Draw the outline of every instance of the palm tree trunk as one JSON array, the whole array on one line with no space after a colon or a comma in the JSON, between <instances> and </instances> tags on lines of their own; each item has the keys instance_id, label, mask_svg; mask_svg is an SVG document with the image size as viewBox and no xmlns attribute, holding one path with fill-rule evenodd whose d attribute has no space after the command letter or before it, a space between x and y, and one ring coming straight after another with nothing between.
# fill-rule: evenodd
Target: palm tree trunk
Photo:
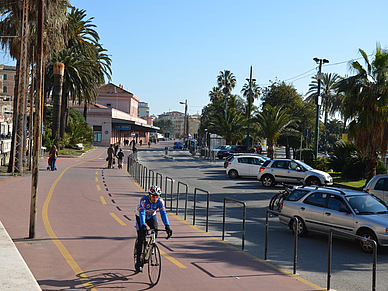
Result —
<instances>
[{"instance_id":1,"label":"palm tree trunk","mask_svg":"<svg viewBox=\"0 0 388 291\"><path fill-rule=\"evenodd\" d=\"M61 106L62 88L63 82L63 78L65 65L62 63L55 63L53 66L54 75L53 94L52 92L53 104L53 117L52 126L52 140L58 140L60 133Z\"/></svg>"},{"instance_id":2,"label":"palm tree trunk","mask_svg":"<svg viewBox=\"0 0 388 291\"><path fill-rule=\"evenodd\" d=\"M268 140L267 151L267 157L271 158L272 160L274 157L274 141L272 140Z\"/></svg>"},{"instance_id":3,"label":"palm tree trunk","mask_svg":"<svg viewBox=\"0 0 388 291\"><path fill-rule=\"evenodd\" d=\"M366 178L366 183L368 183L371 178L376 175L376 170L378 163L378 158L376 154L373 155L373 156L368 159L366 166L366 170L365 174Z\"/></svg>"},{"instance_id":4,"label":"palm tree trunk","mask_svg":"<svg viewBox=\"0 0 388 291\"><path fill-rule=\"evenodd\" d=\"M64 148L65 130L67 123L68 105L68 92L65 92L68 90L63 90L62 95L62 101L60 126L60 136L62 144L61 146L62 150Z\"/></svg>"}]
</instances>

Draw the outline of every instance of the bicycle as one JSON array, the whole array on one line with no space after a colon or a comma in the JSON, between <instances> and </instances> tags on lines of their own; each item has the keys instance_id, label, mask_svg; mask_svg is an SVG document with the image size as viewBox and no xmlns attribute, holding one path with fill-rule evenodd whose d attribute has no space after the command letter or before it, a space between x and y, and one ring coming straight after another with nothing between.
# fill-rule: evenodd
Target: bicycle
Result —
<instances>
[{"instance_id":1,"label":"bicycle","mask_svg":"<svg viewBox=\"0 0 388 291\"><path fill-rule=\"evenodd\" d=\"M143 262L142 266L143 265L148 264L148 276L151 283L151 286L155 286L159 281L161 273L161 255L158 247L156 243L156 233L155 229L151 229L146 238L143 245L142 250L143 250L140 258ZM136 267L137 259L137 248L138 238L135 242L134 253L134 264ZM159 231L165 231L167 230L161 229L156 230ZM167 236L166 239L170 239L170 236Z\"/></svg>"},{"instance_id":2,"label":"bicycle","mask_svg":"<svg viewBox=\"0 0 388 291\"><path fill-rule=\"evenodd\" d=\"M287 198L290 193L294 190L294 186L282 183L284 189L282 190L277 194L272 197L269 204L269 209L272 210L280 212L281 207L283 200Z\"/></svg>"}]
</instances>

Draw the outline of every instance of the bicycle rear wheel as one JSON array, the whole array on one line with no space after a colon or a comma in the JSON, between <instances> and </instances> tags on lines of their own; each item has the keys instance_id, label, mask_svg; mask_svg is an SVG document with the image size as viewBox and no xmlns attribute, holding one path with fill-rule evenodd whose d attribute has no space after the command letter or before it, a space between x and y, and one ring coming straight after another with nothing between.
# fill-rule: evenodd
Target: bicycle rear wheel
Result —
<instances>
[{"instance_id":1,"label":"bicycle rear wheel","mask_svg":"<svg viewBox=\"0 0 388 291\"><path fill-rule=\"evenodd\" d=\"M153 244L151 247L149 254L148 267L148 271L149 279L151 283L152 286L155 286L159 281L161 273L161 257L159 249L157 245Z\"/></svg>"},{"instance_id":2,"label":"bicycle rear wheel","mask_svg":"<svg viewBox=\"0 0 388 291\"><path fill-rule=\"evenodd\" d=\"M137 237L135 242L134 249L134 266L136 269L137 257L137 245L138 241Z\"/></svg>"}]
</instances>

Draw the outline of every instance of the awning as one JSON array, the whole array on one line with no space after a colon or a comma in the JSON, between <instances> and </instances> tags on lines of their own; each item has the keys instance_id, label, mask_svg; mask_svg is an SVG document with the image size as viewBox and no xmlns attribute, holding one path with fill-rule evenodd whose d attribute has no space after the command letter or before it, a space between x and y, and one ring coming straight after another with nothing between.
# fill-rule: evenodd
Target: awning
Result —
<instances>
[{"instance_id":1,"label":"awning","mask_svg":"<svg viewBox=\"0 0 388 291\"><path fill-rule=\"evenodd\" d=\"M127 130L134 131L142 131L151 132L156 131L161 129L158 127L145 124L139 122L126 120L114 118L112 118L112 127L115 129Z\"/></svg>"}]
</instances>

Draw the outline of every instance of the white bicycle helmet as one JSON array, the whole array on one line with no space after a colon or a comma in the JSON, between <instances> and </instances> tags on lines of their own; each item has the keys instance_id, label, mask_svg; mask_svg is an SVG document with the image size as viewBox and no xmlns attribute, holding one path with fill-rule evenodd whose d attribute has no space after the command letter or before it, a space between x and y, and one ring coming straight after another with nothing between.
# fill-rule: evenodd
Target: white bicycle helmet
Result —
<instances>
[{"instance_id":1,"label":"white bicycle helmet","mask_svg":"<svg viewBox=\"0 0 388 291\"><path fill-rule=\"evenodd\" d=\"M149 192L150 195L159 196L161 195L161 188L157 186L151 186Z\"/></svg>"}]
</instances>

